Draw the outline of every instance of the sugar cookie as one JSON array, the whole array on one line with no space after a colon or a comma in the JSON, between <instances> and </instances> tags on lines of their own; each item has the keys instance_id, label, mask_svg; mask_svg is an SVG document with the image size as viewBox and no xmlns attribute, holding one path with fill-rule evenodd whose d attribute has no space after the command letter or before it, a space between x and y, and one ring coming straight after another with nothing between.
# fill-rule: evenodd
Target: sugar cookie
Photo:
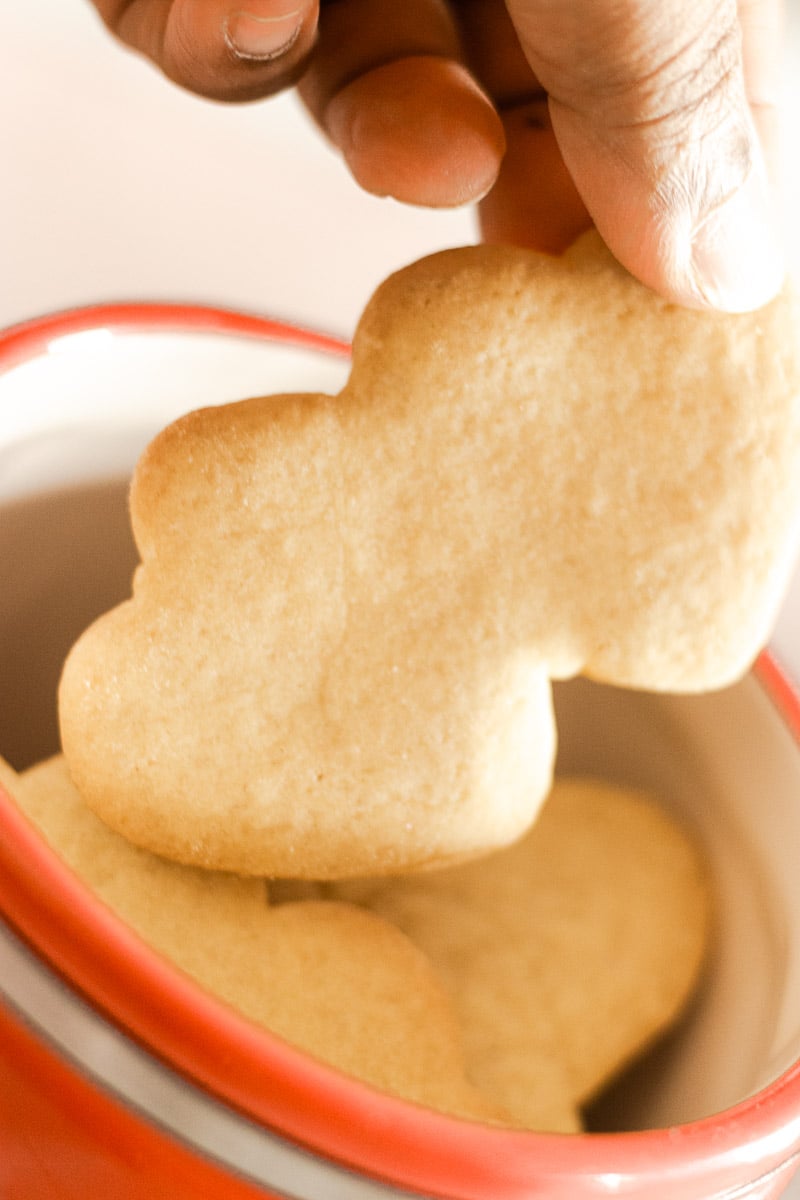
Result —
<instances>
[{"instance_id":1,"label":"sugar cookie","mask_svg":"<svg viewBox=\"0 0 800 1200\"><path fill-rule=\"evenodd\" d=\"M461 1013L469 1073L480 1089L527 1126L536 1116L529 1099L536 1096L537 1062L554 1054L564 1063L572 1100L578 1108L675 1021L695 989L709 938L711 911L709 883L696 841L647 794L600 781L558 779L532 830L517 845L463 866L394 879L328 884L323 894L357 902L391 921L423 949L449 987Z\"/></svg>"},{"instance_id":2,"label":"sugar cookie","mask_svg":"<svg viewBox=\"0 0 800 1200\"><path fill-rule=\"evenodd\" d=\"M0 775L7 789L54 849L85 883L149 944L211 992L250 1019L342 1071L392 1094L466 1118L499 1121L504 1115L466 1080L459 1024L450 1001L427 959L401 932L377 916L341 902L312 901L269 908L263 882L174 864L130 845L95 817L76 793L63 759L57 756L17 776L8 768Z\"/></svg>"},{"instance_id":3,"label":"sugar cookie","mask_svg":"<svg viewBox=\"0 0 800 1200\"><path fill-rule=\"evenodd\" d=\"M263 398L189 414L157 437L138 464L131 495L132 521L141 556L132 598L87 630L67 660L60 691L61 734L74 779L93 810L132 841L177 860L253 874L334 878L446 865L509 843L526 830L550 785L555 742L549 680L581 673L626 686L689 691L726 685L742 673L767 639L795 557L800 511L800 373L795 302L788 291L760 312L738 316L682 311L627 276L592 234L561 259L507 247L477 246L437 254L390 277L371 301L356 332L351 377L339 396L298 395Z\"/></svg>"}]
</instances>

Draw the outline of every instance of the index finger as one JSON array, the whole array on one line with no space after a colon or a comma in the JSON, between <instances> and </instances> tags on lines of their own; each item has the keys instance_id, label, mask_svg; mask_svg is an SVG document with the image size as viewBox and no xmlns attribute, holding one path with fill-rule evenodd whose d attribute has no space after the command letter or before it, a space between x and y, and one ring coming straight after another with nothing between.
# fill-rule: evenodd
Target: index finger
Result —
<instances>
[{"instance_id":1,"label":"index finger","mask_svg":"<svg viewBox=\"0 0 800 1200\"><path fill-rule=\"evenodd\" d=\"M504 148L503 130L493 107L463 63L459 34L446 0L329 0L321 8L318 45L298 90L316 120L342 152L353 175L366 190L414 204L448 206L475 201L495 179Z\"/></svg>"},{"instance_id":2,"label":"index finger","mask_svg":"<svg viewBox=\"0 0 800 1200\"><path fill-rule=\"evenodd\" d=\"M493 101L504 125L507 149L496 182L478 207L483 240L516 244L551 253L561 252L582 232L591 226L591 219L566 166L551 126L547 95L526 58L503 0L459 0L453 5L459 24L467 63Z\"/></svg>"}]
</instances>

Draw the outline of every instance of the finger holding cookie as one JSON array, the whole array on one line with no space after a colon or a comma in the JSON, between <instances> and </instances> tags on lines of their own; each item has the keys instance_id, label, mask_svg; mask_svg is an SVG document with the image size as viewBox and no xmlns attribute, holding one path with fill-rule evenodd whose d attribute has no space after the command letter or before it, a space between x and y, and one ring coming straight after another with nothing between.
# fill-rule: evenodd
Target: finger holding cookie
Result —
<instances>
[{"instance_id":1,"label":"finger holding cookie","mask_svg":"<svg viewBox=\"0 0 800 1200\"><path fill-rule=\"evenodd\" d=\"M364 189L410 203L438 207L480 202L483 237L559 253L593 222L626 269L668 299L694 307L750 312L775 297L786 269L778 229L778 146L776 85L782 53L782 0L667 0L578 0L566 6L540 0L411 0L401 5L378 0L247 0L243 7L228 0L94 0L101 17L122 41L154 61L173 81L204 96L230 101L258 99L297 84L309 110Z\"/></svg>"}]
</instances>

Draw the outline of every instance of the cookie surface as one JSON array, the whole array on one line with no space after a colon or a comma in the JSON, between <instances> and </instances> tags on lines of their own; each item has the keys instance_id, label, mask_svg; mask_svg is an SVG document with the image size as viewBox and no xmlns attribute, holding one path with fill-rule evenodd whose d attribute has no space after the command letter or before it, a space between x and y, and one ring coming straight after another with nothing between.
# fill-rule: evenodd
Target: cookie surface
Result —
<instances>
[{"instance_id":1,"label":"cookie surface","mask_svg":"<svg viewBox=\"0 0 800 1200\"><path fill-rule=\"evenodd\" d=\"M450 989L461 1015L469 1070L478 1087L525 1125L536 1118L537 1062L555 1056L563 1065L574 1104L582 1105L676 1020L695 988L709 939L711 913L710 892L702 857L693 839L648 794L599 781L557 779L533 829L517 845L476 862L440 871L399 878L328 885L324 893L361 904L400 927L426 953Z\"/></svg>"},{"instance_id":2,"label":"cookie surface","mask_svg":"<svg viewBox=\"0 0 800 1200\"><path fill-rule=\"evenodd\" d=\"M59 855L101 899L154 948L209 991L247 1017L323 1061L386 1092L460 1117L496 1122L505 1118L498 1106L483 1097L466 1079L460 1028L453 1007L427 959L400 931L375 915L340 902L312 901L269 908L264 883L172 863L132 846L98 820L82 802L71 781L64 760L58 756L19 775L2 765L0 775L5 787Z\"/></svg>"},{"instance_id":3,"label":"cookie surface","mask_svg":"<svg viewBox=\"0 0 800 1200\"><path fill-rule=\"evenodd\" d=\"M528 827L550 785L555 741L548 680L577 673L648 689L693 690L719 686L742 674L767 637L795 557L800 509L800 391L795 304L788 292L759 313L737 316L691 313L670 306L627 276L591 235L561 259L490 245L446 252L408 267L379 288L358 327L350 379L339 397L270 397L191 414L158 436L137 467L130 501L141 561L131 599L88 630L67 660L60 691L61 737L75 780L90 806L131 841L181 861L268 876L335 878L444 865L508 844Z\"/></svg>"}]
</instances>

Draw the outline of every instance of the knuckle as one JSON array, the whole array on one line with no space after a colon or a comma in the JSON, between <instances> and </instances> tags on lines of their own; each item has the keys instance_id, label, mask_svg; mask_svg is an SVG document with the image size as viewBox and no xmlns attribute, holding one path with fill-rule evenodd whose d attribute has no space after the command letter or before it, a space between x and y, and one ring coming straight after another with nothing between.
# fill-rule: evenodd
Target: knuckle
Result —
<instances>
[{"instance_id":1,"label":"knuckle","mask_svg":"<svg viewBox=\"0 0 800 1200\"><path fill-rule=\"evenodd\" d=\"M662 214L680 211L697 214L711 212L737 191L754 168L754 135L745 95L740 27L734 0L720 0L709 7L690 0L682 6L686 13L694 6L694 16L682 22L682 37L659 41L652 32L649 45L643 39L601 83L602 95L594 94L595 105L602 101L604 112L604 138L647 174L653 185L653 204Z\"/></svg>"},{"instance_id":2,"label":"knuckle","mask_svg":"<svg viewBox=\"0 0 800 1200\"><path fill-rule=\"evenodd\" d=\"M638 133L647 142L648 156L655 178L654 204L665 214L681 210L695 214L707 214L724 204L742 185L754 168L755 150L753 128L746 101L741 58L741 41L735 10L721 19L720 9L728 10L727 4L715 10L715 16L693 41L658 66L637 99L637 109L628 126L628 133Z\"/></svg>"},{"instance_id":3,"label":"knuckle","mask_svg":"<svg viewBox=\"0 0 800 1200\"><path fill-rule=\"evenodd\" d=\"M587 31L587 39L580 52L578 69L572 72L572 94L558 95L559 101L589 116L601 106L608 129L662 125L673 137L697 126L699 116L708 121L722 120L743 89L742 45L736 0L715 0L711 4L693 0L680 0L665 6L658 0L628 0L614 9L615 16Z\"/></svg>"},{"instance_id":4,"label":"knuckle","mask_svg":"<svg viewBox=\"0 0 800 1200\"><path fill-rule=\"evenodd\" d=\"M729 112L744 99L740 34L734 11L731 19L721 23L714 21L696 37L682 46L642 79L634 96L635 114L632 123L664 125L673 137L702 128L710 128L726 122Z\"/></svg>"}]
</instances>

